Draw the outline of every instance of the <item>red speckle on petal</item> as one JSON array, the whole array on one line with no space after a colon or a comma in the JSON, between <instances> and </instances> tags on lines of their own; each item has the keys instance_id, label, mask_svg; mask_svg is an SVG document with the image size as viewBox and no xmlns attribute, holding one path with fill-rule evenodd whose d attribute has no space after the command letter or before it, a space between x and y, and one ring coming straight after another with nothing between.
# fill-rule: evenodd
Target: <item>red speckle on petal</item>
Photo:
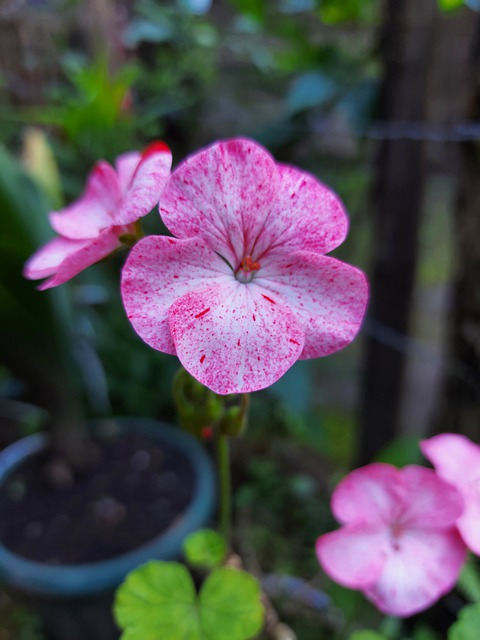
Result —
<instances>
[{"instance_id":1,"label":"red speckle on petal","mask_svg":"<svg viewBox=\"0 0 480 640\"><path fill-rule=\"evenodd\" d=\"M206 357L206 356L204 355L206 354L202 355L200 359L200 363L204 364L202 363L204 362Z\"/></svg>"},{"instance_id":2,"label":"red speckle on petal","mask_svg":"<svg viewBox=\"0 0 480 640\"><path fill-rule=\"evenodd\" d=\"M289 339L289 343L290 342L294 344L299 345L300 343L293 339Z\"/></svg>"},{"instance_id":3,"label":"red speckle on petal","mask_svg":"<svg viewBox=\"0 0 480 640\"><path fill-rule=\"evenodd\" d=\"M238 345L240 348L241 344L240 339L238 339L237 343L237 347Z\"/></svg>"},{"instance_id":4,"label":"red speckle on petal","mask_svg":"<svg viewBox=\"0 0 480 640\"><path fill-rule=\"evenodd\" d=\"M195 315L195 318L200 318L210 311L210 308L206 308L206 309L199 313L200 314Z\"/></svg>"},{"instance_id":5,"label":"red speckle on petal","mask_svg":"<svg viewBox=\"0 0 480 640\"><path fill-rule=\"evenodd\" d=\"M252 315L253 321L256 321L256 316L254 314Z\"/></svg>"},{"instance_id":6,"label":"red speckle on petal","mask_svg":"<svg viewBox=\"0 0 480 640\"><path fill-rule=\"evenodd\" d=\"M263 297L268 301L273 304L276 304L276 302L272 299L264 294L262 294L262 298Z\"/></svg>"},{"instance_id":7,"label":"red speckle on petal","mask_svg":"<svg viewBox=\"0 0 480 640\"><path fill-rule=\"evenodd\" d=\"M169 238L168 241L170 244L175 244L175 240Z\"/></svg>"}]
</instances>

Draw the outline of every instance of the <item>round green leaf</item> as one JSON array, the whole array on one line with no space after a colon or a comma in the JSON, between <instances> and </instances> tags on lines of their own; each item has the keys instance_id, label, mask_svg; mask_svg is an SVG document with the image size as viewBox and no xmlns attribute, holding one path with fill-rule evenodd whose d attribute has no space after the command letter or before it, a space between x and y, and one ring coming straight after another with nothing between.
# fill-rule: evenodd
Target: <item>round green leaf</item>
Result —
<instances>
[{"instance_id":1,"label":"round green leaf","mask_svg":"<svg viewBox=\"0 0 480 640\"><path fill-rule=\"evenodd\" d=\"M120 627L126 630L122 636L122 640L180 640L201 640L198 616L197 598L193 581L186 567L178 563L152 561L130 573L117 591L114 608L115 618Z\"/></svg>"},{"instance_id":2,"label":"round green leaf","mask_svg":"<svg viewBox=\"0 0 480 640\"><path fill-rule=\"evenodd\" d=\"M208 577L203 586L200 595L200 614L201 626L205 633L205 640L223 640L227 637L231 640L246 640L256 635L261 629L263 622L263 608L260 598L261 594L259 584L253 576L245 572L229 568L218 568Z\"/></svg>"},{"instance_id":3,"label":"round green leaf","mask_svg":"<svg viewBox=\"0 0 480 640\"><path fill-rule=\"evenodd\" d=\"M217 567L222 563L225 557L227 548L224 538L216 532L210 529L203 529L190 534L184 542L184 552L187 562L192 566L210 569Z\"/></svg>"},{"instance_id":4,"label":"round green leaf","mask_svg":"<svg viewBox=\"0 0 480 640\"><path fill-rule=\"evenodd\" d=\"M153 561L130 573L123 584L117 589L114 610L117 623L123 629L122 640L200 640L224 640L227 634L229 640L249 640L261 629L263 618L263 609L260 599L260 587L256 580L245 572L226 568L216 569L206 580L198 597L195 591L194 583L188 571L183 565L173 562Z\"/></svg>"}]
</instances>

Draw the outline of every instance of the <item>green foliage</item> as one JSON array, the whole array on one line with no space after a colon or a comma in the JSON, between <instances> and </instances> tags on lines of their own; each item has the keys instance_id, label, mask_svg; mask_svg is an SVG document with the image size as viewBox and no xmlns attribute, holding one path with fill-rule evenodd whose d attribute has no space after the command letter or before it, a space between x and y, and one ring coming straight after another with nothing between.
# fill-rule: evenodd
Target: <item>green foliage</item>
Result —
<instances>
[{"instance_id":1,"label":"green foliage","mask_svg":"<svg viewBox=\"0 0 480 640\"><path fill-rule=\"evenodd\" d=\"M420 464L423 459L419 446L420 438L413 436L406 436L395 439L384 447L374 459L378 462L384 462L399 467L411 464Z\"/></svg>"},{"instance_id":2,"label":"green foliage","mask_svg":"<svg viewBox=\"0 0 480 640\"><path fill-rule=\"evenodd\" d=\"M260 601L260 588L256 580L245 572L227 568L216 568L206 580L197 596L192 578L184 566L174 562L162 562L152 561L132 572L117 591L114 609L116 620L124 632L121 640L186 640L224 640L226 633L231 640L249 640L260 630L263 620L263 608Z\"/></svg>"},{"instance_id":3,"label":"green foliage","mask_svg":"<svg viewBox=\"0 0 480 640\"><path fill-rule=\"evenodd\" d=\"M450 628L448 632L448 640L478 640L480 625L480 604L477 603L463 608L460 612L457 621Z\"/></svg>"},{"instance_id":4,"label":"green foliage","mask_svg":"<svg viewBox=\"0 0 480 640\"><path fill-rule=\"evenodd\" d=\"M222 564L225 558L227 549L226 543L223 537L212 529L202 529L191 534L185 539L183 548L186 561L192 566L201 568L212 569Z\"/></svg>"},{"instance_id":5,"label":"green foliage","mask_svg":"<svg viewBox=\"0 0 480 640\"><path fill-rule=\"evenodd\" d=\"M137 123L148 136L158 135L158 121L168 115L178 115L179 111L192 107L200 102L206 89L214 79L216 70L215 57L218 44L218 33L213 23L199 16L148 0L138 0L135 4L135 16L124 34L124 41L127 47L134 47L143 44L149 47L148 64L144 66L135 84L139 119ZM192 111L184 114L190 118Z\"/></svg>"},{"instance_id":6,"label":"green foliage","mask_svg":"<svg viewBox=\"0 0 480 640\"><path fill-rule=\"evenodd\" d=\"M40 294L34 290L34 285L22 276L22 270L26 260L51 234L48 225L48 206L43 195L32 181L25 175L16 162L5 150L0 147L0 330L2 337L2 352L8 348L9 352L16 345L26 356L32 348L31 354L41 352L45 356L62 360L65 347L68 313L65 292L54 291Z\"/></svg>"},{"instance_id":7,"label":"green foliage","mask_svg":"<svg viewBox=\"0 0 480 640\"><path fill-rule=\"evenodd\" d=\"M385 636L375 631L369 630L361 630L353 633L349 638L349 640L387 640Z\"/></svg>"},{"instance_id":8,"label":"green foliage","mask_svg":"<svg viewBox=\"0 0 480 640\"><path fill-rule=\"evenodd\" d=\"M457 583L457 587L463 594L467 598L473 603L480 603L480 571L478 565L474 556L470 556L462 570Z\"/></svg>"},{"instance_id":9,"label":"green foliage","mask_svg":"<svg viewBox=\"0 0 480 640\"><path fill-rule=\"evenodd\" d=\"M412 637L412 640L439 640L439 636L429 627L425 625L420 625L415 627Z\"/></svg>"},{"instance_id":10,"label":"green foliage","mask_svg":"<svg viewBox=\"0 0 480 640\"><path fill-rule=\"evenodd\" d=\"M81 154L92 159L104 158L111 160L119 153L135 145L133 132L135 123L128 109L129 92L139 73L139 68L133 65L124 66L115 74L110 73L106 61L101 59L88 63L81 57L70 55L65 58L64 67L68 85L56 89L51 98L55 107L54 113L57 126L61 127L69 139Z\"/></svg>"},{"instance_id":11,"label":"green foliage","mask_svg":"<svg viewBox=\"0 0 480 640\"><path fill-rule=\"evenodd\" d=\"M370 23L376 20L379 5L378 0L321 0L319 9L320 15L323 21L328 24L334 24L349 21L358 21Z\"/></svg>"},{"instance_id":12,"label":"green foliage","mask_svg":"<svg viewBox=\"0 0 480 640\"><path fill-rule=\"evenodd\" d=\"M438 0L438 3L441 10L446 12L455 10L463 6L464 6L464 0Z\"/></svg>"}]
</instances>

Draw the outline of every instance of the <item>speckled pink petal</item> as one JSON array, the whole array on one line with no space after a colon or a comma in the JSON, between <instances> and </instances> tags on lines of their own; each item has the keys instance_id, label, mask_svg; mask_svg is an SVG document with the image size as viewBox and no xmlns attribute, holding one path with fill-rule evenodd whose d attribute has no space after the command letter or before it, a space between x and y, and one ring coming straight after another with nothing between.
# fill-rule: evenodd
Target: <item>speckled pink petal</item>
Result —
<instances>
[{"instance_id":1,"label":"speckled pink petal","mask_svg":"<svg viewBox=\"0 0 480 640\"><path fill-rule=\"evenodd\" d=\"M403 511L405 491L402 478L401 471L391 465L382 463L373 463L353 471L340 481L333 493L331 505L333 514L340 523L372 522L381 524L394 522Z\"/></svg>"},{"instance_id":2,"label":"speckled pink petal","mask_svg":"<svg viewBox=\"0 0 480 640\"><path fill-rule=\"evenodd\" d=\"M348 525L317 539L316 548L317 557L322 567L329 577L346 587L354 589L363 589L372 585L379 579L384 565L388 547L388 539L386 530L379 530L376 526L365 523Z\"/></svg>"},{"instance_id":3,"label":"speckled pink petal","mask_svg":"<svg viewBox=\"0 0 480 640\"><path fill-rule=\"evenodd\" d=\"M423 531L408 531L398 539L396 548L391 548L379 579L375 584L364 590L364 594L385 614L403 617L412 615L430 606L455 585L465 558L465 546L455 529L447 532Z\"/></svg>"},{"instance_id":4,"label":"speckled pink petal","mask_svg":"<svg viewBox=\"0 0 480 640\"><path fill-rule=\"evenodd\" d=\"M330 252L341 244L346 236L348 228L348 219L342 201L327 187L311 175L290 166L277 165L279 174L278 188L274 204L267 221L255 245L253 256L255 260L260 260L265 251L277 247L290 251L306 250L324 254Z\"/></svg>"},{"instance_id":5,"label":"speckled pink petal","mask_svg":"<svg viewBox=\"0 0 480 640\"><path fill-rule=\"evenodd\" d=\"M172 161L172 153L166 144L162 142L157 142L150 145L143 153L140 161L133 175L130 186L123 195L121 206L114 214L115 224L120 225L129 224L148 214L157 204L169 177Z\"/></svg>"},{"instance_id":6,"label":"speckled pink petal","mask_svg":"<svg viewBox=\"0 0 480 640\"><path fill-rule=\"evenodd\" d=\"M200 382L219 394L244 393L268 387L281 377L297 359L303 347L304 332L295 315L277 299L252 283L246 285L237 281L232 277L228 284L217 284L203 290L188 293L174 303L169 312L170 326L178 357L185 368Z\"/></svg>"},{"instance_id":7,"label":"speckled pink petal","mask_svg":"<svg viewBox=\"0 0 480 640\"><path fill-rule=\"evenodd\" d=\"M159 207L161 217L168 228L176 236L182 238L200 236L236 269L241 261L250 251L256 238L262 229L273 204L278 182L277 168L272 157L265 149L252 141L243 139L236 139L216 144L190 157L174 171L163 194Z\"/></svg>"},{"instance_id":8,"label":"speckled pink petal","mask_svg":"<svg viewBox=\"0 0 480 640\"><path fill-rule=\"evenodd\" d=\"M99 161L88 177L86 189L83 195L76 201L61 211L50 213L50 223L54 230L61 235L74 240L91 238L95 238L101 231L110 227L114 224L114 215L120 201L120 192L117 175L111 166L104 161Z\"/></svg>"},{"instance_id":9,"label":"speckled pink petal","mask_svg":"<svg viewBox=\"0 0 480 640\"><path fill-rule=\"evenodd\" d=\"M297 314L305 329L305 346L300 358L305 359L328 355L346 346L354 339L360 328L368 300L368 285L364 274L356 268L335 259L310 252L297 252L290 254L276 252L265 257L255 278L256 283L277 296Z\"/></svg>"},{"instance_id":10,"label":"speckled pink petal","mask_svg":"<svg viewBox=\"0 0 480 640\"><path fill-rule=\"evenodd\" d=\"M402 526L409 528L420 528L424 530L434 529L439 530L452 528L464 509L463 499L458 491L439 477L433 470L416 465L410 465L400 470L406 493L406 507L401 519Z\"/></svg>"},{"instance_id":11,"label":"speckled pink petal","mask_svg":"<svg viewBox=\"0 0 480 640\"><path fill-rule=\"evenodd\" d=\"M457 521L457 526L465 542L475 554L480 555L480 447L463 435L444 433L421 442L420 447L424 455L430 460L439 476L454 486L461 494L464 501L464 511Z\"/></svg>"},{"instance_id":12,"label":"speckled pink petal","mask_svg":"<svg viewBox=\"0 0 480 640\"><path fill-rule=\"evenodd\" d=\"M130 187L133 176L142 156L139 152L134 151L122 154L115 159L115 168L117 175L120 189L122 196L126 193Z\"/></svg>"},{"instance_id":13,"label":"speckled pink petal","mask_svg":"<svg viewBox=\"0 0 480 640\"><path fill-rule=\"evenodd\" d=\"M70 256L91 243L91 239L83 240L71 240L60 237L56 237L49 242L34 253L25 264L23 272L23 276L28 279L34 280L47 277L55 273L62 262Z\"/></svg>"},{"instance_id":14,"label":"speckled pink petal","mask_svg":"<svg viewBox=\"0 0 480 640\"><path fill-rule=\"evenodd\" d=\"M173 302L189 291L204 287L215 282L221 283L233 281L233 274L226 264L199 238L181 240L160 236L148 236L133 247L123 269L121 289L125 310L135 330L143 340L153 348L166 353L175 354L175 347L172 339L168 322L168 311Z\"/></svg>"},{"instance_id":15,"label":"speckled pink petal","mask_svg":"<svg viewBox=\"0 0 480 640\"><path fill-rule=\"evenodd\" d=\"M44 290L57 286L66 282L88 267L104 258L121 245L115 230L107 230L99 235L95 240L72 240L64 238L56 238L32 256L25 266L24 275L28 278L35 279L52 275L48 280L39 285L38 290Z\"/></svg>"}]
</instances>

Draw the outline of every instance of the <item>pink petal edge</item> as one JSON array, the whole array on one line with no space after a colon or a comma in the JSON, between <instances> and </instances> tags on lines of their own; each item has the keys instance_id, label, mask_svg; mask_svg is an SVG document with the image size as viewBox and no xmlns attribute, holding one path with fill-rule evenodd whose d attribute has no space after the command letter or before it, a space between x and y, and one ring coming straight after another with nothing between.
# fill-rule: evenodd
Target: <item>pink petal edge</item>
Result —
<instances>
[{"instance_id":1,"label":"pink petal edge","mask_svg":"<svg viewBox=\"0 0 480 640\"><path fill-rule=\"evenodd\" d=\"M275 199L278 181L278 172L274 160L268 151L253 141L239 138L216 143L189 157L173 172L162 197L159 207L161 217L172 234L179 238L200 237L215 251L222 255L235 270L242 259L252 251L254 243L264 226Z\"/></svg>"},{"instance_id":2,"label":"pink petal edge","mask_svg":"<svg viewBox=\"0 0 480 640\"><path fill-rule=\"evenodd\" d=\"M225 278L232 279L231 272L225 263L199 238L180 240L163 236L150 236L143 239L133 247L122 271L121 288L123 302L126 313L136 332L149 346L160 351L174 355L176 351L171 334L168 318L169 308L176 300L191 290L205 287L207 283L222 282Z\"/></svg>"},{"instance_id":3,"label":"pink petal edge","mask_svg":"<svg viewBox=\"0 0 480 640\"><path fill-rule=\"evenodd\" d=\"M278 186L271 210L255 245L255 258L260 260L265 252L279 247L284 251L311 251L322 254L329 253L343 242L347 234L349 223L344 206L336 194L312 175L306 172L290 166L278 164Z\"/></svg>"},{"instance_id":4,"label":"pink petal edge","mask_svg":"<svg viewBox=\"0 0 480 640\"><path fill-rule=\"evenodd\" d=\"M49 217L52 228L63 237L75 240L96 238L102 231L111 227L114 223L115 212L120 203L121 195L117 176L113 168L106 161L99 161L88 176L86 188L83 195L69 206L58 212L52 212Z\"/></svg>"},{"instance_id":5,"label":"pink petal edge","mask_svg":"<svg viewBox=\"0 0 480 640\"><path fill-rule=\"evenodd\" d=\"M106 230L95 239L90 241L69 241L63 238L58 239L70 244L70 248L65 253L64 259L61 261L53 276L38 286L38 290L45 290L57 286L66 282L88 267L101 260L110 254L121 245L115 230ZM74 247L73 242L76 246L74 251Z\"/></svg>"},{"instance_id":6,"label":"pink petal edge","mask_svg":"<svg viewBox=\"0 0 480 640\"><path fill-rule=\"evenodd\" d=\"M130 185L124 193L121 204L114 216L115 224L124 225L132 223L146 215L157 205L169 178L172 161L172 155L170 149L165 143L159 141L151 144L144 151L132 177Z\"/></svg>"},{"instance_id":7,"label":"pink petal edge","mask_svg":"<svg viewBox=\"0 0 480 640\"><path fill-rule=\"evenodd\" d=\"M316 553L320 564L329 577L343 586L353 589L364 589L374 584L380 577L387 554L388 539L385 531L379 530L377 526L363 523L348 525L318 538L316 545Z\"/></svg>"},{"instance_id":8,"label":"pink petal edge","mask_svg":"<svg viewBox=\"0 0 480 640\"><path fill-rule=\"evenodd\" d=\"M408 617L429 607L454 587L465 559L466 551L464 544L455 528L448 531L410 532L401 538L399 551L390 552L387 557L380 578L372 586L365 588L364 593L383 613L400 617Z\"/></svg>"},{"instance_id":9,"label":"pink petal edge","mask_svg":"<svg viewBox=\"0 0 480 640\"><path fill-rule=\"evenodd\" d=\"M305 329L305 345L301 356L301 360L325 356L345 347L355 338L362 324L368 300L368 284L364 273L352 266L335 259L310 252L298 251L294 253L273 252L264 257L261 268L255 279L256 284L265 288L267 293L273 294L294 311Z\"/></svg>"},{"instance_id":10,"label":"pink petal edge","mask_svg":"<svg viewBox=\"0 0 480 640\"><path fill-rule=\"evenodd\" d=\"M245 393L268 387L280 378L298 358L303 347L304 331L291 310L266 294L252 283L245 285L236 281L232 276L230 282L213 285L201 290L188 292L172 305L169 312L170 327L178 356L183 366L200 382L218 394Z\"/></svg>"}]
</instances>

